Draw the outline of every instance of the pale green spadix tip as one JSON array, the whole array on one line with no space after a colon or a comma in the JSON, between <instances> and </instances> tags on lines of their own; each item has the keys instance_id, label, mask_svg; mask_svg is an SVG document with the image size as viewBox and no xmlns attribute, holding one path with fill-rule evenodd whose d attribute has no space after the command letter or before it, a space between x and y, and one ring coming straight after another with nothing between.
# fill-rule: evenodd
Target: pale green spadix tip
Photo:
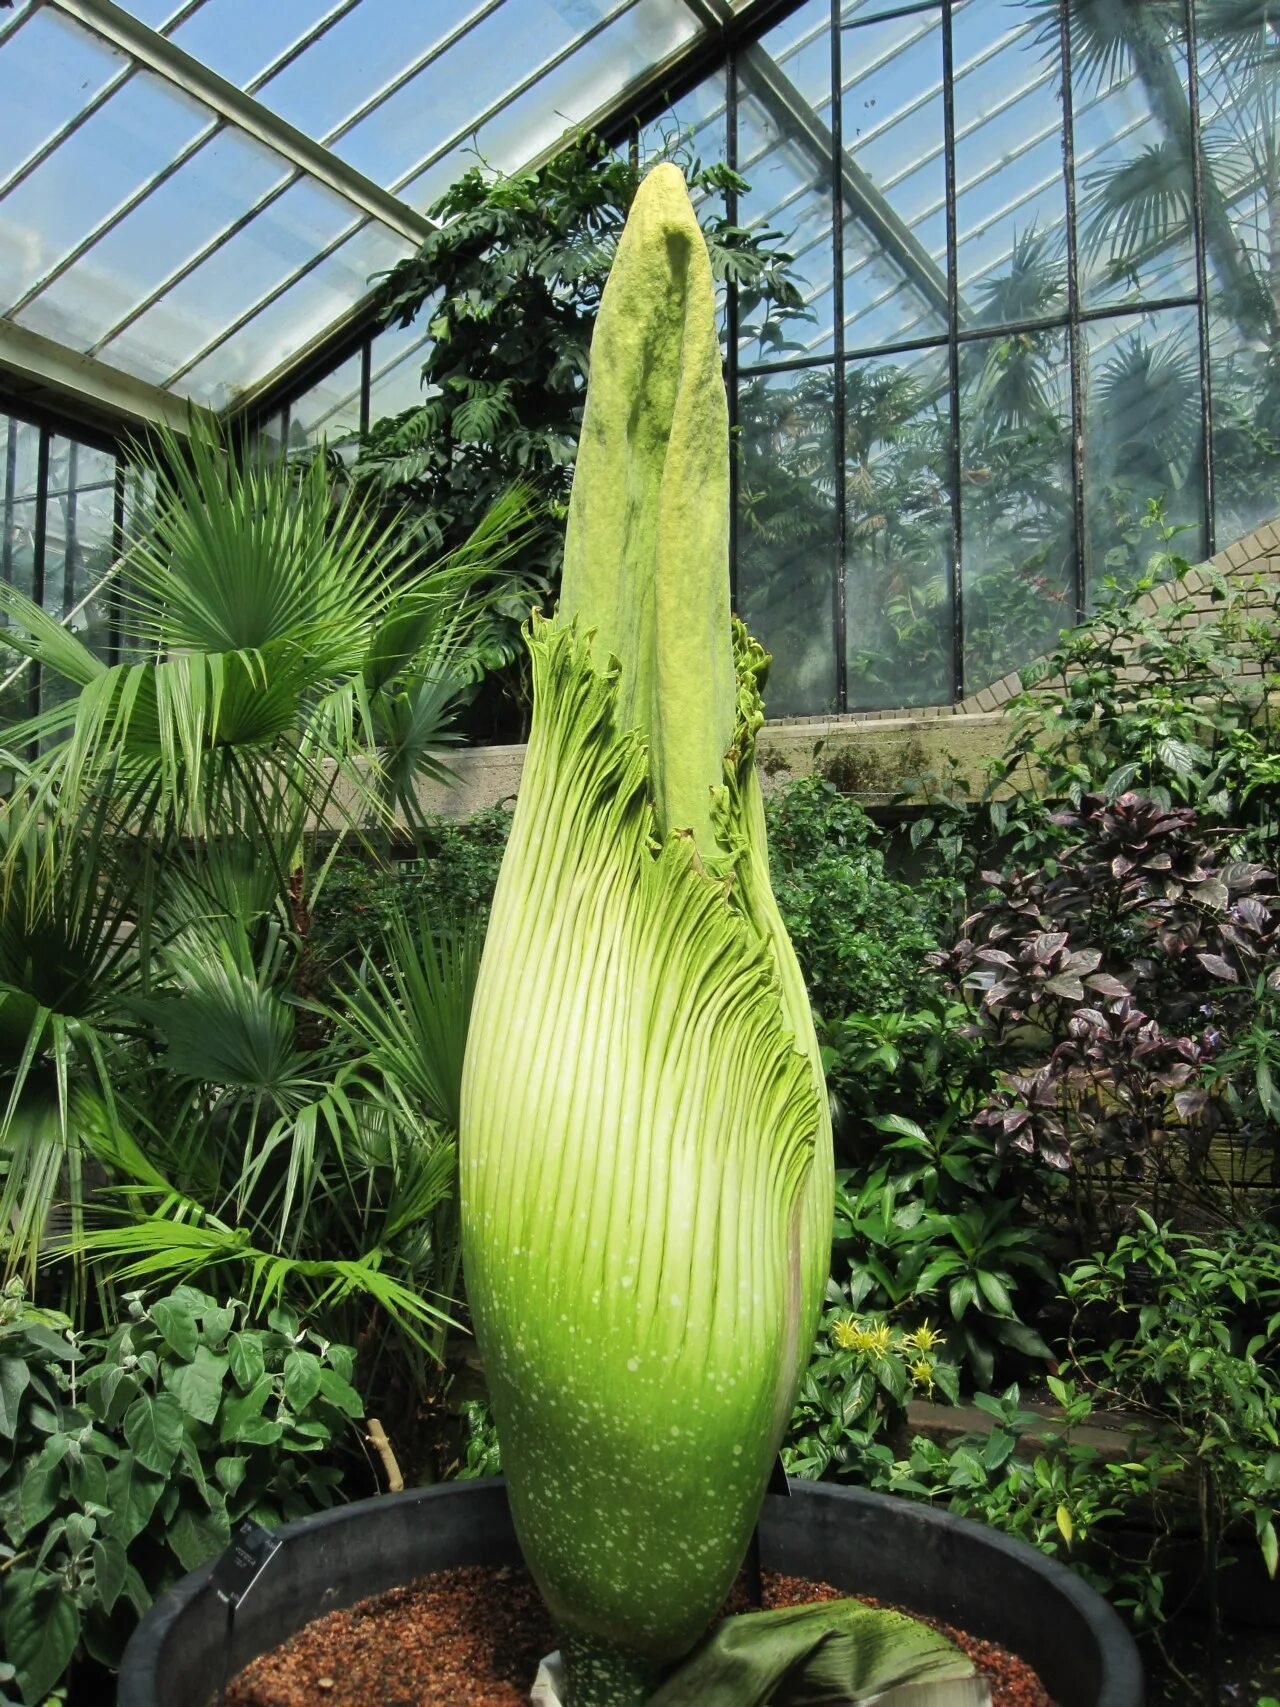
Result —
<instances>
[{"instance_id":1,"label":"pale green spadix tip","mask_svg":"<svg viewBox=\"0 0 1280 1707\"><path fill-rule=\"evenodd\" d=\"M592 345L589 388L569 515L560 606L560 615L596 632L596 656L619 659L619 721L639 731L649 745L650 786L660 833L690 829L704 858L718 852L711 822L711 790L720 784L735 722L735 685L729 621L728 510L728 421L710 260L680 170L666 163L647 174L634 200L601 304Z\"/></svg>"}]
</instances>

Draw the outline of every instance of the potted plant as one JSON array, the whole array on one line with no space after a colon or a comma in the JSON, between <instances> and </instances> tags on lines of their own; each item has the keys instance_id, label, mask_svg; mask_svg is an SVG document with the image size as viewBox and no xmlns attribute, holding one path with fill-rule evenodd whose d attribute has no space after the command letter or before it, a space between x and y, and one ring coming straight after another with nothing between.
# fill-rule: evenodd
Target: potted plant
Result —
<instances>
[{"instance_id":1,"label":"potted plant","mask_svg":"<svg viewBox=\"0 0 1280 1707\"><path fill-rule=\"evenodd\" d=\"M530 624L535 706L525 770L478 981L463 1072L460 1162L467 1291L502 1441L510 1510L495 1487L409 1493L289 1531L265 1599L234 1645L235 1664L321 1611L442 1564L514 1557L516 1539L562 1636L565 1698L575 1707L840 1700L977 1701L970 1663L940 1635L908 1619L849 1602L733 1620L733 1637L705 1635L743 1563L812 1340L828 1271L832 1210L831 1130L816 1038L801 976L770 888L754 748L768 658L728 612L729 437L709 259L678 170L663 165L647 178L631 211L598 318L557 615ZM1036 1627L1052 1606L1069 1648L1052 1686L1063 1707L1136 1707L1141 1692L1130 1647L1113 1614L1057 1566L950 1518L847 1490L812 1489L768 1504L761 1535L766 1560L941 1615L1010 1641L1009 1608L1021 1599ZM188 1581L141 1628L122 1674L121 1707L181 1699L174 1678L205 1679L222 1625L204 1584Z\"/></svg>"}]
</instances>

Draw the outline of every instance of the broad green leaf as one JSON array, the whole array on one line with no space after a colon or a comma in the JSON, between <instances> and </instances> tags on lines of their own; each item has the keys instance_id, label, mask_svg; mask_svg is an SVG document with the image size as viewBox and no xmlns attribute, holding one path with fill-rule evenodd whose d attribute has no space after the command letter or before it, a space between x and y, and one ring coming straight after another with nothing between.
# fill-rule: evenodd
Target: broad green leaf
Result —
<instances>
[{"instance_id":1,"label":"broad green leaf","mask_svg":"<svg viewBox=\"0 0 1280 1707\"><path fill-rule=\"evenodd\" d=\"M263 1410L274 1389L275 1383L271 1376L263 1375L247 1393L225 1397L219 1415L219 1437L222 1442L233 1444L245 1437L243 1431L250 1422L260 1419Z\"/></svg>"},{"instance_id":2,"label":"broad green leaf","mask_svg":"<svg viewBox=\"0 0 1280 1707\"><path fill-rule=\"evenodd\" d=\"M73 1444L70 1434L60 1433L51 1436L23 1473L19 1489L18 1515L22 1533L26 1533L45 1521L55 1508L62 1494L66 1476L62 1464Z\"/></svg>"},{"instance_id":3,"label":"broad green leaf","mask_svg":"<svg viewBox=\"0 0 1280 1707\"><path fill-rule=\"evenodd\" d=\"M124 1547L113 1536L103 1535L94 1540L92 1551L95 1592L103 1610L109 1615L124 1586L127 1559Z\"/></svg>"},{"instance_id":4,"label":"broad green leaf","mask_svg":"<svg viewBox=\"0 0 1280 1707\"><path fill-rule=\"evenodd\" d=\"M134 1538L146 1528L158 1500L166 1485L164 1476L145 1468L132 1452L126 1452L108 1472L108 1505L112 1515L106 1525L109 1534L126 1547Z\"/></svg>"},{"instance_id":5,"label":"broad green leaf","mask_svg":"<svg viewBox=\"0 0 1280 1707\"><path fill-rule=\"evenodd\" d=\"M217 1480L228 1495L234 1495L243 1484L248 1468L248 1459L241 1455L224 1455L215 1460L214 1473Z\"/></svg>"},{"instance_id":6,"label":"broad green leaf","mask_svg":"<svg viewBox=\"0 0 1280 1707\"><path fill-rule=\"evenodd\" d=\"M320 1389L321 1377L320 1359L314 1354L295 1348L285 1358L283 1369L284 1391L286 1399L296 1414L306 1410Z\"/></svg>"},{"instance_id":7,"label":"broad green leaf","mask_svg":"<svg viewBox=\"0 0 1280 1707\"><path fill-rule=\"evenodd\" d=\"M44 1573L15 1569L7 1579L2 1628L5 1656L15 1666L26 1701L41 1704L63 1677L79 1640L80 1615L72 1599L62 1591L59 1579Z\"/></svg>"},{"instance_id":8,"label":"broad green leaf","mask_svg":"<svg viewBox=\"0 0 1280 1707\"><path fill-rule=\"evenodd\" d=\"M235 1310L230 1307L219 1306L205 1311L202 1324L205 1340L212 1349L217 1350L221 1348L235 1321Z\"/></svg>"},{"instance_id":9,"label":"broad green leaf","mask_svg":"<svg viewBox=\"0 0 1280 1707\"><path fill-rule=\"evenodd\" d=\"M165 1385L176 1398L187 1415L205 1423L212 1423L217 1415L222 1396L224 1380L228 1369L228 1357L215 1355L208 1347L201 1345L196 1348L192 1361L185 1364L166 1366L164 1373Z\"/></svg>"},{"instance_id":10,"label":"broad green leaf","mask_svg":"<svg viewBox=\"0 0 1280 1707\"><path fill-rule=\"evenodd\" d=\"M107 1468L102 1459L92 1450L81 1451L80 1457L69 1464L69 1482L72 1495L81 1506L93 1504L105 1506L109 1504L108 1479Z\"/></svg>"},{"instance_id":11,"label":"broad green leaf","mask_svg":"<svg viewBox=\"0 0 1280 1707\"><path fill-rule=\"evenodd\" d=\"M17 1432L21 1399L31 1382L31 1374L24 1358L5 1355L0 1357L0 1435L11 1440L15 1438Z\"/></svg>"},{"instance_id":12,"label":"broad green leaf","mask_svg":"<svg viewBox=\"0 0 1280 1707\"><path fill-rule=\"evenodd\" d=\"M131 1405L124 1418L123 1429L125 1438L143 1467L162 1475L167 1474L177 1457L183 1435L183 1410L177 1399L168 1394L153 1395L144 1393Z\"/></svg>"},{"instance_id":13,"label":"broad green leaf","mask_svg":"<svg viewBox=\"0 0 1280 1707\"><path fill-rule=\"evenodd\" d=\"M192 1570L224 1551L230 1540L230 1526L224 1506L219 1501L211 1511L201 1512L183 1505L165 1532L168 1544L184 1570Z\"/></svg>"},{"instance_id":14,"label":"broad green leaf","mask_svg":"<svg viewBox=\"0 0 1280 1707\"><path fill-rule=\"evenodd\" d=\"M332 1368L322 1368L319 1379L319 1388L322 1395L351 1418L360 1418L364 1413L363 1402L358 1392Z\"/></svg>"},{"instance_id":15,"label":"broad green leaf","mask_svg":"<svg viewBox=\"0 0 1280 1707\"><path fill-rule=\"evenodd\" d=\"M265 1363L260 1339L254 1334L237 1332L231 1334L227 1343L231 1372L236 1383L244 1392L253 1389L265 1371Z\"/></svg>"},{"instance_id":16,"label":"broad green leaf","mask_svg":"<svg viewBox=\"0 0 1280 1707\"><path fill-rule=\"evenodd\" d=\"M157 1300L150 1308L149 1315L166 1343L178 1357L188 1361L194 1356L198 1342L198 1328L194 1309L171 1298Z\"/></svg>"},{"instance_id":17,"label":"broad green leaf","mask_svg":"<svg viewBox=\"0 0 1280 1707\"><path fill-rule=\"evenodd\" d=\"M889 1707L898 1700L916 1707L981 1707L990 1698L971 1661L945 1637L900 1612L868 1607L856 1601L835 1601L725 1618L704 1642L654 1692L646 1707L816 1707L821 1703L876 1703Z\"/></svg>"}]
</instances>

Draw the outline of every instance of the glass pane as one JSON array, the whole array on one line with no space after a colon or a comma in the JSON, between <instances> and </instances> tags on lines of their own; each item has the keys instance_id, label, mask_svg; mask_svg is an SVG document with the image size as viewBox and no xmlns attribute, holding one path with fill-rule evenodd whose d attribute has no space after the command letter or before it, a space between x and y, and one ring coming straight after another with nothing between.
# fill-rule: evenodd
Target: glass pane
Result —
<instances>
[{"instance_id":1,"label":"glass pane","mask_svg":"<svg viewBox=\"0 0 1280 1707\"><path fill-rule=\"evenodd\" d=\"M1192 562L1204 556L1201 401L1195 308L1173 308L1146 315L1130 315L1093 322L1087 328L1087 408L1085 433L1087 550L1086 597L1091 597L1103 577L1112 576L1126 583L1143 573L1154 544L1150 533L1135 529L1150 500L1160 500L1170 523L1186 527L1175 548Z\"/></svg>"},{"instance_id":2,"label":"glass pane","mask_svg":"<svg viewBox=\"0 0 1280 1707\"><path fill-rule=\"evenodd\" d=\"M910 9L910 0L861 0L844 0L841 9L841 21L846 25L866 22L889 13L902 13ZM921 0L915 9L920 10L928 9L935 0Z\"/></svg>"},{"instance_id":3,"label":"glass pane","mask_svg":"<svg viewBox=\"0 0 1280 1707\"><path fill-rule=\"evenodd\" d=\"M430 339L426 329L431 316L429 307L421 311L410 327L390 327L376 336L372 345L369 419L371 424L381 419L394 416L418 405L423 397L421 370L430 348Z\"/></svg>"},{"instance_id":4,"label":"glass pane","mask_svg":"<svg viewBox=\"0 0 1280 1707\"><path fill-rule=\"evenodd\" d=\"M961 348L961 554L965 643L965 692L969 694L1043 654L1075 616L1075 538L1072 481L1070 371L1066 330L1043 331L965 343Z\"/></svg>"},{"instance_id":5,"label":"glass pane","mask_svg":"<svg viewBox=\"0 0 1280 1707\"><path fill-rule=\"evenodd\" d=\"M44 610L61 619L66 619L104 576L112 561L115 457L107 452L56 436L51 438L46 518ZM73 621L73 628L84 639L95 619L88 611Z\"/></svg>"},{"instance_id":6,"label":"glass pane","mask_svg":"<svg viewBox=\"0 0 1280 1707\"><path fill-rule=\"evenodd\" d=\"M505 5L487 17L335 143L337 153L380 183L393 183L412 173L435 148L456 138L527 75L570 45L583 31L618 9L619 0L586 0L570 10L546 0L522 0L519 5ZM537 151L536 143L525 152L530 156Z\"/></svg>"},{"instance_id":7,"label":"glass pane","mask_svg":"<svg viewBox=\"0 0 1280 1707\"><path fill-rule=\"evenodd\" d=\"M266 6L259 0L205 0L203 4L172 33L171 39L188 53L237 86L247 87L286 49L315 28L324 15L314 0L273 0Z\"/></svg>"},{"instance_id":8,"label":"glass pane","mask_svg":"<svg viewBox=\"0 0 1280 1707\"><path fill-rule=\"evenodd\" d=\"M291 450L317 445L323 440L335 447L359 434L363 357L358 351L292 402L289 409L289 434Z\"/></svg>"},{"instance_id":9,"label":"glass pane","mask_svg":"<svg viewBox=\"0 0 1280 1707\"><path fill-rule=\"evenodd\" d=\"M1238 8L1234 17L1221 7L1198 7L1200 100L1204 147L1204 229L1209 288L1216 538L1221 549L1280 511L1280 215L1280 64L1274 14L1269 21L1264 7Z\"/></svg>"},{"instance_id":10,"label":"glass pane","mask_svg":"<svg viewBox=\"0 0 1280 1707\"><path fill-rule=\"evenodd\" d=\"M370 290L371 275L387 269L411 252L411 244L378 226L368 225L357 231L320 264L311 268L185 375L175 389L217 409L233 401L238 391L263 379L336 321Z\"/></svg>"},{"instance_id":11,"label":"glass pane","mask_svg":"<svg viewBox=\"0 0 1280 1707\"><path fill-rule=\"evenodd\" d=\"M706 166L723 162L727 157L727 78L724 71L716 71L640 129L639 142L642 163L668 158L692 157Z\"/></svg>"},{"instance_id":12,"label":"glass pane","mask_svg":"<svg viewBox=\"0 0 1280 1707\"><path fill-rule=\"evenodd\" d=\"M128 62L125 56L45 6L28 17L0 48L0 109L4 114L4 156L0 168L0 182L58 132Z\"/></svg>"},{"instance_id":13,"label":"glass pane","mask_svg":"<svg viewBox=\"0 0 1280 1707\"><path fill-rule=\"evenodd\" d=\"M950 702L953 697L952 624L950 585L951 540L949 388L945 350L850 362L846 369L846 622L849 709L884 709Z\"/></svg>"},{"instance_id":14,"label":"glass pane","mask_svg":"<svg viewBox=\"0 0 1280 1707\"><path fill-rule=\"evenodd\" d=\"M0 301L15 303L35 281L162 166L210 121L210 112L157 76L136 72L106 103L44 160L38 168L0 202Z\"/></svg>"},{"instance_id":15,"label":"glass pane","mask_svg":"<svg viewBox=\"0 0 1280 1707\"><path fill-rule=\"evenodd\" d=\"M791 326L791 347L804 354L823 354L832 348L834 326L830 108L830 10L827 0L812 0L762 39L758 49L739 56L738 168L751 187L740 199L740 223L777 230L796 259L794 274L814 318ZM742 326L740 347L744 361L776 357L777 348L759 343L759 325Z\"/></svg>"},{"instance_id":16,"label":"glass pane","mask_svg":"<svg viewBox=\"0 0 1280 1707\"><path fill-rule=\"evenodd\" d=\"M104 360L163 383L237 316L297 270L359 219L358 212L345 199L309 180L299 180L212 253L121 334L102 347Z\"/></svg>"},{"instance_id":17,"label":"glass pane","mask_svg":"<svg viewBox=\"0 0 1280 1707\"><path fill-rule=\"evenodd\" d=\"M666 56L697 31L690 15L665 0L643 0L622 10L618 0L590 0L590 10L617 15L615 21L518 94L506 94L526 81L550 57L545 46L526 60L499 58L500 78L495 76L492 62L485 76L468 87L469 99L462 103L472 118L491 104L498 109L472 136L463 134L468 118L465 112L452 132L454 145L447 156L416 173L400 191L414 206L428 207L460 173L476 163L477 156L497 168L511 172L529 162L617 95L640 70ZM452 63L452 53L430 75ZM588 11L572 8L584 20Z\"/></svg>"},{"instance_id":18,"label":"glass pane","mask_svg":"<svg viewBox=\"0 0 1280 1707\"><path fill-rule=\"evenodd\" d=\"M1196 291L1191 212L1192 185L1186 48L1177 19L1180 8L1147 4L1104 13L1101 28L1092 28L1083 12L1072 28L1072 88L1075 142L1075 168L1082 298L1086 306L1157 299ZM1042 34L1056 39L1056 23Z\"/></svg>"},{"instance_id":19,"label":"glass pane","mask_svg":"<svg viewBox=\"0 0 1280 1707\"><path fill-rule=\"evenodd\" d=\"M367 101L415 61L440 46L462 26L493 10L493 0L460 0L448 6L424 5L422 0L362 0L318 40L260 88L258 95L270 108L313 137L327 138ZM419 125L432 128L428 109L418 113Z\"/></svg>"},{"instance_id":20,"label":"glass pane","mask_svg":"<svg viewBox=\"0 0 1280 1707\"><path fill-rule=\"evenodd\" d=\"M38 428L12 417L0 415L0 578L31 597L35 590L35 543L37 507L34 499L40 435ZM0 691L0 726L29 712L29 685L25 674L9 687ZM21 656L0 639L0 680L22 662ZM9 619L0 615L0 637Z\"/></svg>"},{"instance_id":21,"label":"glass pane","mask_svg":"<svg viewBox=\"0 0 1280 1707\"><path fill-rule=\"evenodd\" d=\"M3 531L0 535L0 574L4 581L31 595L33 591L33 563L36 483L40 433L37 428L13 417L0 416L0 478L3 482Z\"/></svg>"},{"instance_id":22,"label":"glass pane","mask_svg":"<svg viewBox=\"0 0 1280 1707\"><path fill-rule=\"evenodd\" d=\"M111 593L109 586L90 598L113 562L114 456L68 439L53 437L50 442L49 483L45 514L44 609L57 619L68 620L73 633L100 656L107 657L110 649ZM44 709L76 694L77 688L47 669L41 674L41 702Z\"/></svg>"},{"instance_id":23,"label":"glass pane","mask_svg":"<svg viewBox=\"0 0 1280 1707\"><path fill-rule=\"evenodd\" d=\"M1064 142L1058 93L1062 69L1055 45L1038 40L1033 20L976 0L968 0L954 11L957 242L961 323L968 324L1014 324L1066 314L1067 301Z\"/></svg>"},{"instance_id":24,"label":"glass pane","mask_svg":"<svg viewBox=\"0 0 1280 1707\"><path fill-rule=\"evenodd\" d=\"M837 571L837 527L834 500L833 369L823 367L756 377L741 383L738 404L741 452L737 540L737 604L743 620L774 657L766 700L768 716L815 715L836 709L835 594Z\"/></svg>"},{"instance_id":25,"label":"glass pane","mask_svg":"<svg viewBox=\"0 0 1280 1707\"><path fill-rule=\"evenodd\" d=\"M22 312L21 322L84 351L108 339L115 327L171 274L242 216L274 185L286 182L290 174L284 159L239 132L223 127L182 166L115 225ZM157 350L145 377L161 381L177 363Z\"/></svg>"},{"instance_id":26,"label":"glass pane","mask_svg":"<svg viewBox=\"0 0 1280 1707\"><path fill-rule=\"evenodd\" d=\"M945 332L947 324L946 216L941 12L936 9L845 30L843 38L843 141L849 167L844 171L845 219L845 342L848 349L865 349Z\"/></svg>"}]
</instances>

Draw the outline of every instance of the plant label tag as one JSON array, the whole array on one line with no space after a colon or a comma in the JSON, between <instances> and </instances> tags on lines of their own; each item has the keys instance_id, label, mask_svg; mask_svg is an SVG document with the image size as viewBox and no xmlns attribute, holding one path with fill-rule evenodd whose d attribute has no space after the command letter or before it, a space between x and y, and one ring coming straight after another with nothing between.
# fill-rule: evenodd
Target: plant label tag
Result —
<instances>
[{"instance_id":1,"label":"plant label tag","mask_svg":"<svg viewBox=\"0 0 1280 1707\"><path fill-rule=\"evenodd\" d=\"M279 1539L268 1530L247 1518L235 1531L230 1545L214 1564L208 1580L222 1602L234 1608L238 1607L247 1596L281 1546Z\"/></svg>"}]
</instances>

